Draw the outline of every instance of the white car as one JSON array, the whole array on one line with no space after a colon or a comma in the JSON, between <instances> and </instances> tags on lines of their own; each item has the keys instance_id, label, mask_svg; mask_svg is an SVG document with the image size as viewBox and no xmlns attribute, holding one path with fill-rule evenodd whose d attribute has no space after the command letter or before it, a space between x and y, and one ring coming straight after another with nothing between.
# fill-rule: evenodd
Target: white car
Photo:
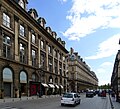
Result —
<instances>
[{"instance_id":1,"label":"white car","mask_svg":"<svg viewBox=\"0 0 120 109\"><path fill-rule=\"evenodd\" d=\"M61 98L61 106L66 105L66 104L69 105L69 104L75 106L76 104L80 104L81 98L80 100L80 96L76 93L67 93L63 94L63 96Z\"/></svg>"}]
</instances>

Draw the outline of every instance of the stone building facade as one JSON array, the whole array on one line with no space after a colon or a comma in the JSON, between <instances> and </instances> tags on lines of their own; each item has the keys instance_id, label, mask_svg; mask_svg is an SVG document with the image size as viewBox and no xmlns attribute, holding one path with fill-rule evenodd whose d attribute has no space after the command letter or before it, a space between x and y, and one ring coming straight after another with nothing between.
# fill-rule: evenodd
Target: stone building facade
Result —
<instances>
[{"instance_id":1,"label":"stone building facade","mask_svg":"<svg viewBox=\"0 0 120 109\"><path fill-rule=\"evenodd\" d=\"M98 79L96 75L93 71L91 71L89 66L85 63L78 53L79 52L74 52L74 49L72 48L71 47L70 52L67 59L68 59L68 67L67 65L68 69L68 90L71 91L80 92L78 91L91 89L94 90L92 89L97 89L98 83Z\"/></svg>"},{"instance_id":2,"label":"stone building facade","mask_svg":"<svg viewBox=\"0 0 120 109\"><path fill-rule=\"evenodd\" d=\"M116 101L120 102L120 50L118 50L118 54L117 52L115 60L112 74L111 79L111 87L114 92L115 92L116 96Z\"/></svg>"},{"instance_id":3,"label":"stone building facade","mask_svg":"<svg viewBox=\"0 0 120 109\"><path fill-rule=\"evenodd\" d=\"M45 26L46 22L44 18L38 16L37 12L36 10L32 8L27 12L26 8L29 1L25 0L0 0L0 98L7 97L14 97L29 96L36 95L39 91L41 95L42 94L60 94L67 91L67 84L66 65L66 61L65 57L68 52L65 47L65 41L62 41L60 37L57 38L57 35L55 31L54 31L49 27Z\"/></svg>"}]
</instances>

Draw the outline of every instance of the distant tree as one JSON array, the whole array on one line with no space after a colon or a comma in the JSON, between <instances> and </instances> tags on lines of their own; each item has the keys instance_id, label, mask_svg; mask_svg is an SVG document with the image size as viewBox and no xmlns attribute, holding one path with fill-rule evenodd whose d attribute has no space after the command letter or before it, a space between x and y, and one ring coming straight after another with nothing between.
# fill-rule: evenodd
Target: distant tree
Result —
<instances>
[{"instance_id":1,"label":"distant tree","mask_svg":"<svg viewBox=\"0 0 120 109\"><path fill-rule=\"evenodd\" d=\"M111 85L109 83L106 85L107 84L103 85L98 86L99 89L110 89Z\"/></svg>"}]
</instances>

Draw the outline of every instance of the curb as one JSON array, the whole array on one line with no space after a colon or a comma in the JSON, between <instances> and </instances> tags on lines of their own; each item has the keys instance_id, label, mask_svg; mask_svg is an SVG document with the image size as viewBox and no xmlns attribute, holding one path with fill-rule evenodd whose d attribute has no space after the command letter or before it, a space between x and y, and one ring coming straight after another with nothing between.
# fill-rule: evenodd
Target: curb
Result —
<instances>
[{"instance_id":1,"label":"curb","mask_svg":"<svg viewBox=\"0 0 120 109\"><path fill-rule=\"evenodd\" d=\"M0 105L1 103L14 102L23 101L28 100L32 100L43 99L48 98L59 97L61 95L43 95L42 97L34 96L30 97L26 97L16 98L10 98L0 99Z\"/></svg>"}]
</instances>

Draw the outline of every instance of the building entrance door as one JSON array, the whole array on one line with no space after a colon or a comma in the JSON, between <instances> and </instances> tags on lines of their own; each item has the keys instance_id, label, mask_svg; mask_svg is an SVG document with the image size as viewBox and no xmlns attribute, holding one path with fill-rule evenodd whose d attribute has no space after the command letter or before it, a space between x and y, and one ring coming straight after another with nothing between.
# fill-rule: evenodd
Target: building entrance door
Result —
<instances>
[{"instance_id":1,"label":"building entrance door","mask_svg":"<svg viewBox=\"0 0 120 109\"><path fill-rule=\"evenodd\" d=\"M11 83L6 83L8 82L4 83L4 96L7 97L11 97Z\"/></svg>"}]
</instances>

